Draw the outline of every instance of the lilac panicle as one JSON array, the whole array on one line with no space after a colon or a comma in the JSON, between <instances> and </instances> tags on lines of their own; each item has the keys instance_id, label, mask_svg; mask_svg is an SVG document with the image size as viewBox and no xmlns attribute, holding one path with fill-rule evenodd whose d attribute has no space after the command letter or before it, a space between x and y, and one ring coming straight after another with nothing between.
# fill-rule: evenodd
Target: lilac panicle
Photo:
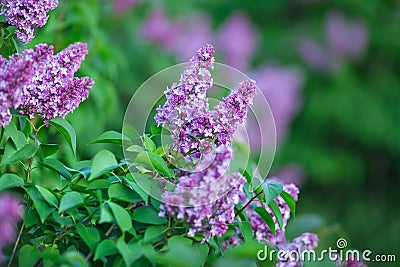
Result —
<instances>
[{"instance_id":1,"label":"lilac panicle","mask_svg":"<svg viewBox=\"0 0 400 267\"><path fill-rule=\"evenodd\" d=\"M234 207L239 201L245 179L240 173L226 174L232 157L232 152L230 146L235 131L239 124L245 121L248 108L252 105L252 99L255 95L256 83L250 80L241 82L213 111L209 110L209 104L205 93L212 87L213 82L210 72L213 67L214 60L213 56L214 50L210 44L200 48L182 74L178 84L174 84L164 92L167 100L164 106L158 108L155 118L157 123L170 130L174 146L182 153L186 155L191 153L191 158L196 160L197 168L193 173L181 170L176 171L179 176L176 189L172 192L166 191L163 195L163 199L166 204L161 205L161 216L168 214L184 220L189 224L189 235L193 236L197 233L204 236L203 242L215 236L221 237L226 231L229 223L233 223L235 218ZM189 195L189 199L184 199L184 195ZM210 152L215 148L215 154Z\"/></svg>"},{"instance_id":2,"label":"lilac panicle","mask_svg":"<svg viewBox=\"0 0 400 267\"><path fill-rule=\"evenodd\" d=\"M24 43L29 43L34 37L34 32L35 28L41 27L45 25L48 19L47 12L56 8L58 4L58 0L0 0L2 7L1 13L5 15L7 21L9 24L19 27L16 31L17 37Z\"/></svg>"},{"instance_id":3,"label":"lilac panicle","mask_svg":"<svg viewBox=\"0 0 400 267\"><path fill-rule=\"evenodd\" d=\"M231 93L228 97L224 98L215 108L211 113L212 116L216 122L218 129L216 130L217 134L217 142L223 144L230 144L233 138L233 136L239 125L239 124L244 123L247 117L247 112L249 107L252 106L254 97L256 92L256 85L255 81L251 80L245 80L238 85Z\"/></svg>"},{"instance_id":4,"label":"lilac panicle","mask_svg":"<svg viewBox=\"0 0 400 267\"><path fill-rule=\"evenodd\" d=\"M33 118L35 114L41 116L46 123L50 120L56 117L63 117L78 107L81 102L87 98L90 90L94 84L93 80L87 77L80 78L74 77L74 73L78 70L87 53L87 45L82 43L74 43L54 56L54 48L46 44L39 44L33 49L26 49L20 54L14 54L7 60L0 56L0 125L4 126L8 125L11 119L10 108L18 109L21 113Z\"/></svg>"},{"instance_id":5,"label":"lilac panicle","mask_svg":"<svg viewBox=\"0 0 400 267\"><path fill-rule=\"evenodd\" d=\"M0 196L0 264L3 259L2 251L5 246L9 244L14 240L15 236L15 225L21 218L19 214L19 200L13 196L9 194L5 193Z\"/></svg>"},{"instance_id":6,"label":"lilac panicle","mask_svg":"<svg viewBox=\"0 0 400 267\"><path fill-rule=\"evenodd\" d=\"M28 49L23 52L20 57L32 62L32 70L34 77L26 87L22 97L22 103L20 107L20 112L32 118L36 114L42 117L46 123L50 120L56 117L63 117L78 107L81 102L87 98L90 90L94 84L93 80L87 77L80 78L74 77L74 73L78 70L87 53L87 45L82 43L74 43L54 56L53 47L46 44L38 44L35 49Z\"/></svg>"}]
</instances>

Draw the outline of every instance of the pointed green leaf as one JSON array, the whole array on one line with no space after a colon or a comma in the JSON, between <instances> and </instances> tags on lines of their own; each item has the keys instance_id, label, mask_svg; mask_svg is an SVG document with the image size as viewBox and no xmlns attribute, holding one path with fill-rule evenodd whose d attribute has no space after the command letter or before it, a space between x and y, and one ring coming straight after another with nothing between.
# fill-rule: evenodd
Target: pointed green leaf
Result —
<instances>
[{"instance_id":1,"label":"pointed green leaf","mask_svg":"<svg viewBox=\"0 0 400 267\"><path fill-rule=\"evenodd\" d=\"M282 230L283 224L283 220L281 211L279 207L276 203L277 202L273 201L267 206L269 206L275 217L281 230Z\"/></svg>"},{"instance_id":2,"label":"pointed green leaf","mask_svg":"<svg viewBox=\"0 0 400 267\"><path fill-rule=\"evenodd\" d=\"M36 185L36 189L37 188L39 192L46 201L49 204L55 207L56 208L58 208L58 201L56 197L48 190L45 188L38 185Z\"/></svg>"},{"instance_id":3,"label":"pointed green leaf","mask_svg":"<svg viewBox=\"0 0 400 267\"><path fill-rule=\"evenodd\" d=\"M15 187L23 187L24 185L24 181L22 178L15 174L5 173L7 174L3 174L0 178L0 191Z\"/></svg>"},{"instance_id":4,"label":"pointed green leaf","mask_svg":"<svg viewBox=\"0 0 400 267\"><path fill-rule=\"evenodd\" d=\"M263 207L257 207L254 211L259 214L264 221L269 227L272 233L275 235L275 224L272 217L271 216Z\"/></svg>"},{"instance_id":5,"label":"pointed green leaf","mask_svg":"<svg viewBox=\"0 0 400 267\"><path fill-rule=\"evenodd\" d=\"M130 152L137 153L143 152L144 150L142 146L136 145L132 145L130 146L126 149L126 150Z\"/></svg>"},{"instance_id":6,"label":"pointed green leaf","mask_svg":"<svg viewBox=\"0 0 400 267\"><path fill-rule=\"evenodd\" d=\"M115 131L107 131L99 136L93 143L107 143L116 144L123 145L121 144L128 145L131 143L131 140L127 137Z\"/></svg>"},{"instance_id":7,"label":"pointed green leaf","mask_svg":"<svg viewBox=\"0 0 400 267\"><path fill-rule=\"evenodd\" d=\"M59 210L60 213L72 208L76 207L84 203L84 202L83 198L81 194L77 192L68 192L61 198Z\"/></svg>"},{"instance_id":8,"label":"pointed green leaf","mask_svg":"<svg viewBox=\"0 0 400 267\"><path fill-rule=\"evenodd\" d=\"M95 261L101 258L101 257L105 257L117 254L118 252L118 251L115 244L112 240L106 239L105 239L98 245L95 252L94 259Z\"/></svg>"},{"instance_id":9,"label":"pointed green leaf","mask_svg":"<svg viewBox=\"0 0 400 267\"><path fill-rule=\"evenodd\" d=\"M132 220L129 214L124 208L117 204L112 202L107 203L109 204L112 211L117 224L120 228L123 231L127 231L132 228Z\"/></svg>"},{"instance_id":10,"label":"pointed green leaf","mask_svg":"<svg viewBox=\"0 0 400 267\"><path fill-rule=\"evenodd\" d=\"M82 239L87 245L89 247L90 251L94 252L100 239L100 234L98 230L96 228L92 227L85 227L84 225L80 224L78 224L77 227L77 231L79 235Z\"/></svg>"},{"instance_id":11,"label":"pointed green leaf","mask_svg":"<svg viewBox=\"0 0 400 267\"><path fill-rule=\"evenodd\" d=\"M26 144L20 149L16 151L12 154L6 159L1 163L4 164L9 164L17 161L21 161L33 157L36 153L39 147L37 144Z\"/></svg>"},{"instance_id":12,"label":"pointed green leaf","mask_svg":"<svg viewBox=\"0 0 400 267\"><path fill-rule=\"evenodd\" d=\"M168 177L174 177L174 174L172 170L168 168L164 160L158 155L154 153L150 152L141 152L136 158L136 163L143 164L149 167L153 168L159 173Z\"/></svg>"},{"instance_id":13,"label":"pointed green leaf","mask_svg":"<svg viewBox=\"0 0 400 267\"><path fill-rule=\"evenodd\" d=\"M156 145L155 144L148 136L144 135L144 145L146 150L150 152L154 152L156 148Z\"/></svg>"},{"instance_id":14,"label":"pointed green leaf","mask_svg":"<svg viewBox=\"0 0 400 267\"><path fill-rule=\"evenodd\" d=\"M136 209L132 215L132 220L137 221L142 223L153 224L155 225L159 224L163 224L167 222L166 218L160 217L159 218L157 211L153 208L148 206L144 206L137 209Z\"/></svg>"},{"instance_id":15,"label":"pointed green leaf","mask_svg":"<svg viewBox=\"0 0 400 267\"><path fill-rule=\"evenodd\" d=\"M40 253L39 249L31 245L25 244L19 251L19 265L17 266L24 267L33 267L40 258Z\"/></svg>"},{"instance_id":16,"label":"pointed green leaf","mask_svg":"<svg viewBox=\"0 0 400 267\"><path fill-rule=\"evenodd\" d=\"M291 212L292 216L295 216L296 206L296 202L292 196L288 193L284 191L281 194L281 196L285 202L288 206Z\"/></svg>"},{"instance_id":17,"label":"pointed green leaf","mask_svg":"<svg viewBox=\"0 0 400 267\"><path fill-rule=\"evenodd\" d=\"M110 198L114 200L118 200L130 203L133 203L138 202L142 200L140 196L134 191L126 186L120 183L115 183L110 186L108 190L108 194Z\"/></svg>"},{"instance_id":18,"label":"pointed green leaf","mask_svg":"<svg viewBox=\"0 0 400 267\"><path fill-rule=\"evenodd\" d=\"M66 139L74 154L76 154L76 135L75 131L73 127L67 120L60 118L53 118L49 123L49 124L54 126L64 137Z\"/></svg>"},{"instance_id":19,"label":"pointed green leaf","mask_svg":"<svg viewBox=\"0 0 400 267\"><path fill-rule=\"evenodd\" d=\"M268 205L277 197L281 194L283 190L283 186L281 183L277 182L268 182L262 184L262 189L263 187L265 198L265 203Z\"/></svg>"},{"instance_id":20,"label":"pointed green leaf","mask_svg":"<svg viewBox=\"0 0 400 267\"><path fill-rule=\"evenodd\" d=\"M92 166L91 173L88 179L90 181L99 177L117 166L118 164L115 157L113 153L107 150L102 150L99 152L94 156Z\"/></svg>"},{"instance_id":21,"label":"pointed green leaf","mask_svg":"<svg viewBox=\"0 0 400 267\"><path fill-rule=\"evenodd\" d=\"M57 160L53 158L46 158L40 164L45 167L51 169L55 171L67 179L71 179L72 175L71 174L67 169L64 164Z\"/></svg>"}]
</instances>

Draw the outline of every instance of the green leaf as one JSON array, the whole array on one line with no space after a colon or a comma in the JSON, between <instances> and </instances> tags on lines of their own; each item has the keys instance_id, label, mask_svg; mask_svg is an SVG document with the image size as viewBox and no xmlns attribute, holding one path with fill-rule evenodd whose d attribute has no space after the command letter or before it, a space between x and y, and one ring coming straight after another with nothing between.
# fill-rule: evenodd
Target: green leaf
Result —
<instances>
[{"instance_id":1,"label":"green leaf","mask_svg":"<svg viewBox=\"0 0 400 267\"><path fill-rule=\"evenodd\" d=\"M131 142L131 140L127 137L115 131L107 131L99 136L93 143L106 143L124 145L129 145Z\"/></svg>"},{"instance_id":2,"label":"green leaf","mask_svg":"<svg viewBox=\"0 0 400 267\"><path fill-rule=\"evenodd\" d=\"M149 194L140 186L137 184L133 177L131 173L130 173L126 175L125 180L133 189L135 192L141 196L142 200L146 202L147 204L148 200Z\"/></svg>"},{"instance_id":3,"label":"green leaf","mask_svg":"<svg viewBox=\"0 0 400 267\"><path fill-rule=\"evenodd\" d=\"M125 124L122 131L122 134L133 140L136 139L138 139L140 136L137 131L133 126L129 124Z\"/></svg>"},{"instance_id":4,"label":"green leaf","mask_svg":"<svg viewBox=\"0 0 400 267\"><path fill-rule=\"evenodd\" d=\"M130 152L136 153L140 153L144 151L143 147L138 145L132 145L130 146L126 149L126 150Z\"/></svg>"},{"instance_id":5,"label":"green leaf","mask_svg":"<svg viewBox=\"0 0 400 267\"><path fill-rule=\"evenodd\" d=\"M292 196L288 193L284 191L282 191L281 196L285 202L288 206L291 212L292 216L295 216L296 206L296 202Z\"/></svg>"},{"instance_id":6,"label":"green leaf","mask_svg":"<svg viewBox=\"0 0 400 267\"><path fill-rule=\"evenodd\" d=\"M152 125L151 128L151 133L153 136L158 135L160 135L162 132L162 128L157 126L158 125Z\"/></svg>"},{"instance_id":7,"label":"green leaf","mask_svg":"<svg viewBox=\"0 0 400 267\"><path fill-rule=\"evenodd\" d=\"M106 223L111 223L113 219L113 217L110 210L109 209L106 205L107 204L103 204L101 207L100 216L99 224Z\"/></svg>"},{"instance_id":8,"label":"green leaf","mask_svg":"<svg viewBox=\"0 0 400 267\"><path fill-rule=\"evenodd\" d=\"M146 150L150 152L154 152L156 148L156 145L155 144L148 136L144 135L144 145Z\"/></svg>"},{"instance_id":9,"label":"green leaf","mask_svg":"<svg viewBox=\"0 0 400 267\"><path fill-rule=\"evenodd\" d=\"M40 144L41 150L42 148L43 156L44 158L48 157L56 153L59 149L59 145L57 144Z\"/></svg>"},{"instance_id":10,"label":"green leaf","mask_svg":"<svg viewBox=\"0 0 400 267\"><path fill-rule=\"evenodd\" d=\"M114 255L118 253L118 251L115 244L112 240L106 239L107 240L103 240L97 247L95 252L94 259L95 261L101 258L102 257L106 257L112 255Z\"/></svg>"},{"instance_id":11,"label":"green leaf","mask_svg":"<svg viewBox=\"0 0 400 267\"><path fill-rule=\"evenodd\" d=\"M263 182L262 187L264 191L265 199L265 203L268 205L277 197L281 194L283 190L283 186L281 183L277 182L267 182L269 183L264 183Z\"/></svg>"},{"instance_id":12,"label":"green leaf","mask_svg":"<svg viewBox=\"0 0 400 267\"><path fill-rule=\"evenodd\" d=\"M58 201L56 197L48 190L45 188L38 185L36 185L36 189L37 188L39 192L46 201L49 204L55 207L56 208L58 208Z\"/></svg>"},{"instance_id":13,"label":"green leaf","mask_svg":"<svg viewBox=\"0 0 400 267\"><path fill-rule=\"evenodd\" d=\"M167 221L164 217L159 217L157 211L153 208L148 206L144 206L137 209L136 209L132 215L132 220L137 221L143 223L157 225L166 223Z\"/></svg>"},{"instance_id":14,"label":"green leaf","mask_svg":"<svg viewBox=\"0 0 400 267\"><path fill-rule=\"evenodd\" d=\"M7 174L3 174L0 178L0 191L4 191L3 190L15 187L23 187L24 185L24 181L22 178L15 174L5 173Z\"/></svg>"},{"instance_id":15,"label":"green leaf","mask_svg":"<svg viewBox=\"0 0 400 267\"><path fill-rule=\"evenodd\" d=\"M260 215L264 221L269 227L272 233L275 235L275 224L272 217L271 216L268 212L267 210L266 210L262 207L257 207L254 211Z\"/></svg>"},{"instance_id":16,"label":"green leaf","mask_svg":"<svg viewBox=\"0 0 400 267\"><path fill-rule=\"evenodd\" d=\"M19 251L19 266L22 267L31 267L35 266L35 265L40 258L40 253L39 249L31 245L25 244Z\"/></svg>"},{"instance_id":17,"label":"green leaf","mask_svg":"<svg viewBox=\"0 0 400 267\"><path fill-rule=\"evenodd\" d=\"M64 164L57 160L53 158L47 158L42 162L39 164L47 168L51 169L55 171L67 179L71 179L72 175L71 174L67 169Z\"/></svg>"},{"instance_id":18,"label":"green leaf","mask_svg":"<svg viewBox=\"0 0 400 267\"><path fill-rule=\"evenodd\" d=\"M246 242L248 242L252 240L252 229L250 223L246 221L241 221L243 222L238 222L238 225L242 233L243 237Z\"/></svg>"},{"instance_id":19,"label":"green leaf","mask_svg":"<svg viewBox=\"0 0 400 267\"><path fill-rule=\"evenodd\" d=\"M246 179L247 183L249 183L251 186L252 182L252 178L250 174L246 169L240 168L239 169L241 173Z\"/></svg>"},{"instance_id":20,"label":"green leaf","mask_svg":"<svg viewBox=\"0 0 400 267\"><path fill-rule=\"evenodd\" d=\"M19 143L18 136L18 130L14 122L12 120L4 129L7 134L12 140L17 147ZM25 140L26 142L26 139Z\"/></svg>"},{"instance_id":21,"label":"green leaf","mask_svg":"<svg viewBox=\"0 0 400 267\"><path fill-rule=\"evenodd\" d=\"M126 186L120 183L115 183L110 186L108 190L108 194L110 198L114 200L118 200L130 203L133 203L138 202L142 200L140 196L134 191L130 189Z\"/></svg>"},{"instance_id":22,"label":"green leaf","mask_svg":"<svg viewBox=\"0 0 400 267\"><path fill-rule=\"evenodd\" d=\"M277 202L273 201L267 206L269 206L275 217L281 230L282 230L283 224L283 220L281 211L279 207L276 203Z\"/></svg>"},{"instance_id":23,"label":"green leaf","mask_svg":"<svg viewBox=\"0 0 400 267\"><path fill-rule=\"evenodd\" d=\"M99 177L110 170L116 167L118 164L115 157L113 153L107 150L102 150L96 154L93 159L92 170L91 168L91 173L88 179L89 181L95 179Z\"/></svg>"},{"instance_id":24,"label":"green leaf","mask_svg":"<svg viewBox=\"0 0 400 267\"><path fill-rule=\"evenodd\" d=\"M143 256L143 252L141 244L137 243L127 245L125 242L123 237L121 237L117 242L117 248L124 260L126 266L128 267L133 266L133 263L137 260Z\"/></svg>"},{"instance_id":25,"label":"green leaf","mask_svg":"<svg viewBox=\"0 0 400 267\"><path fill-rule=\"evenodd\" d=\"M109 204L112 211L117 224L120 228L123 231L127 231L132 228L132 220L129 214L124 208L117 204L112 202L107 203Z\"/></svg>"},{"instance_id":26,"label":"green leaf","mask_svg":"<svg viewBox=\"0 0 400 267\"><path fill-rule=\"evenodd\" d=\"M89 185L87 187L88 190L98 189L102 189L109 188L111 184L111 182L109 180L105 179L98 179L89 183Z\"/></svg>"},{"instance_id":27,"label":"green leaf","mask_svg":"<svg viewBox=\"0 0 400 267\"><path fill-rule=\"evenodd\" d=\"M77 192L68 192L61 198L59 210L60 213L72 208L76 207L84 203L84 202L83 198L81 194Z\"/></svg>"},{"instance_id":28,"label":"green leaf","mask_svg":"<svg viewBox=\"0 0 400 267\"><path fill-rule=\"evenodd\" d=\"M150 152L141 152L136 158L136 163L143 164L150 167L154 168L157 172L168 177L174 177L174 174L172 170L168 168L164 160L158 155L154 153Z\"/></svg>"},{"instance_id":29,"label":"green leaf","mask_svg":"<svg viewBox=\"0 0 400 267\"><path fill-rule=\"evenodd\" d=\"M75 131L73 127L67 120L60 118L53 118L49 123L49 124L54 126L64 137L66 139L74 154L76 154L76 135Z\"/></svg>"},{"instance_id":30,"label":"green leaf","mask_svg":"<svg viewBox=\"0 0 400 267\"><path fill-rule=\"evenodd\" d=\"M149 243L153 243L162 240L166 234L165 231L165 227L163 226L156 226L152 225L152 226L147 227L145 233L144 232L143 244Z\"/></svg>"},{"instance_id":31,"label":"green leaf","mask_svg":"<svg viewBox=\"0 0 400 267\"><path fill-rule=\"evenodd\" d=\"M9 164L18 161L20 161L33 157L36 153L39 147L37 144L27 144L23 146L23 147L12 154L6 159L1 163L4 164Z\"/></svg>"},{"instance_id":32,"label":"green leaf","mask_svg":"<svg viewBox=\"0 0 400 267\"><path fill-rule=\"evenodd\" d=\"M94 252L98 243L100 242L100 234L98 230L96 228L92 227L86 227L81 224L78 224L77 227L77 231L79 235L82 239L87 245L89 247L90 251Z\"/></svg>"},{"instance_id":33,"label":"green leaf","mask_svg":"<svg viewBox=\"0 0 400 267\"><path fill-rule=\"evenodd\" d=\"M51 208L44 200L42 196L33 188L29 190L28 193L34 204L36 210L42 223L44 223L47 218L55 209L56 208Z\"/></svg>"}]
</instances>

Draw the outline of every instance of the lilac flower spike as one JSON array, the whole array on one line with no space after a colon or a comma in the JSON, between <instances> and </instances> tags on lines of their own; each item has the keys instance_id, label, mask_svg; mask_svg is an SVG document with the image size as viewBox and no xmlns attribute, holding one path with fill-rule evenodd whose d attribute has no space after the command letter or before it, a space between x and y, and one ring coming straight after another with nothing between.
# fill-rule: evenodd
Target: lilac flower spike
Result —
<instances>
[{"instance_id":1,"label":"lilac flower spike","mask_svg":"<svg viewBox=\"0 0 400 267\"><path fill-rule=\"evenodd\" d=\"M54 56L54 48L45 44L39 44L33 49L24 50L21 54L12 55L8 61L0 55L0 125L4 126L8 125L11 119L10 108L18 109L21 114L28 115L31 119L36 114L42 117L45 123L56 117L63 117L78 107L81 102L87 98L90 90L94 84L93 80L87 77L80 78L74 77L74 73L78 70L87 53L87 45L82 43L74 43Z\"/></svg>"},{"instance_id":2,"label":"lilac flower spike","mask_svg":"<svg viewBox=\"0 0 400 267\"><path fill-rule=\"evenodd\" d=\"M224 98L214 110L210 111L206 91L212 87L213 83L210 71L213 67L214 59L214 49L210 44L200 48L191 59L191 64L185 68L178 84L174 84L165 91L167 101L164 106L158 108L155 118L157 123L170 130L173 143L182 154L189 155L197 162L196 170L192 172L181 170L176 171L179 175L179 181L176 188L173 192L166 191L163 195L163 199L166 204L161 205L161 216L168 214L185 220L190 226L188 235L193 236L198 233L204 236L203 242L215 236L221 237L228 228L228 224L233 222L235 217L234 206L238 203L240 194L245 180L240 173L226 174L233 155L230 146L235 131L239 124L245 121L248 109L252 104L252 100L255 94L256 86L254 81L248 80L241 82L231 93L228 97ZM189 201L182 196L190 195ZM214 153L210 152L214 149Z\"/></svg>"},{"instance_id":3,"label":"lilac flower spike","mask_svg":"<svg viewBox=\"0 0 400 267\"><path fill-rule=\"evenodd\" d=\"M24 43L29 43L34 37L34 32L35 28L41 27L45 25L48 19L47 12L56 8L58 4L58 0L1 0L0 3L2 7L1 13L5 15L8 23L18 27L16 31L17 37Z\"/></svg>"},{"instance_id":4,"label":"lilac flower spike","mask_svg":"<svg viewBox=\"0 0 400 267\"><path fill-rule=\"evenodd\" d=\"M40 44L36 46L36 50L30 49L25 50L20 56L28 61L32 61L32 70L34 77L24 91L21 108L20 112L32 118L37 113L46 122L56 117L63 117L78 107L81 102L87 98L89 94L88 90L90 90L94 84L93 80L87 77L80 78L74 77L74 73L78 70L87 53L87 45L82 43L74 43L54 56L53 47L46 44Z\"/></svg>"}]
</instances>

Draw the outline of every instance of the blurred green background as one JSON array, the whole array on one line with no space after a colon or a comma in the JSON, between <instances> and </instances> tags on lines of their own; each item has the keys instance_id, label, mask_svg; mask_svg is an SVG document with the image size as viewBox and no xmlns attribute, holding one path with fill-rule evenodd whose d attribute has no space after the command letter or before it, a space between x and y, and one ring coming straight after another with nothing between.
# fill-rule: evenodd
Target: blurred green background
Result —
<instances>
[{"instance_id":1,"label":"blurred green background","mask_svg":"<svg viewBox=\"0 0 400 267\"><path fill-rule=\"evenodd\" d=\"M301 189L297 215L289 227L288 234L294 236L304 230L315 231L320 235L320 249L333 245L338 237L346 237L352 247L360 250L369 249L375 253L395 254L400 252L400 163L400 75L400 1L339 0L335 1L314 0L222 1L199 1L63 0L57 9L49 13L49 23L37 32L36 37L29 47L42 42L53 44L58 52L74 41L88 42L90 52L78 74L92 77L96 83L88 100L66 118L77 128L79 158L88 160L102 145L87 145L105 130L121 130L125 109L133 93L148 77L167 67L186 60L204 42L212 42L216 49L216 60L236 67L251 77L256 77L272 108L277 125L278 135L278 148L271 174L279 175L286 181L295 181ZM64 154L66 162L72 156ZM381 266L397 266L387 263Z\"/></svg>"}]
</instances>

